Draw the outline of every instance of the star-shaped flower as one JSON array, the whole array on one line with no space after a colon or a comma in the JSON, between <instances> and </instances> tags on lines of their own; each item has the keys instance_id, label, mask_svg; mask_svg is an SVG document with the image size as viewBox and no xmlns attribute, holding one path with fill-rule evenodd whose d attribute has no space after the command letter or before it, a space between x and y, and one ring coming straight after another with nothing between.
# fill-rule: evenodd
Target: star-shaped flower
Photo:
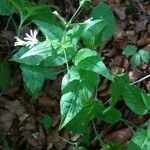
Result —
<instances>
[{"instance_id":1,"label":"star-shaped flower","mask_svg":"<svg viewBox=\"0 0 150 150\"><path fill-rule=\"evenodd\" d=\"M38 30L31 31L33 30L30 30L30 34L26 33L25 35L27 36L23 38L25 39L23 40L22 41L19 37L15 37L16 41L14 45L15 46L26 46L30 48L31 48L39 42L36 37L37 37L38 32L36 31Z\"/></svg>"}]
</instances>

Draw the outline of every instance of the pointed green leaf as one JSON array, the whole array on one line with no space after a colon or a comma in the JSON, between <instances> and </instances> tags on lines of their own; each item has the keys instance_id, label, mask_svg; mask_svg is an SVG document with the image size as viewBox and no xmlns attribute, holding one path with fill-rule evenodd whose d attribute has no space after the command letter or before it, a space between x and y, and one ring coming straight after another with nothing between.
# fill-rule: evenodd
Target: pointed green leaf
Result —
<instances>
[{"instance_id":1,"label":"pointed green leaf","mask_svg":"<svg viewBox=\"0 0 150 150\"><path fill-rule=\"evenodd\" d=\"M51 24L44 22L36 20L34 20L34 23L38 26L45 36L47 38L50 40L61 40L62 36L63 38L64 32L60 27L53 24Z\"/></svg>"},{"instance_id":2,"label":"pointed green leaf","mask_svg":"<svg viewBox=\"0 0 150 150\"><path fill-rule=\"evenodd\" d=\"M0 15L9 16L14 10L14 8L12 4L7 0L0 0Z\"/></svg>"},{"instance_id":3,"label":"pointed green leaf","mask_svg":"<svg viewBox=\"0 0 150 150\"><path fill-rule=\"evenodd\" d=\"M87 132L87 127L90 121L95 118L99 116L100 112L101 114L104 109L102 104L101 101L89 100L87 100L84 104L84 105L80 112L70 121L66 127L68 129L76 133L83 133Z\"/></svg>"},{"instance_id":4,"label":"pointed green leaf","mask_svg":"<svg viewBox=\"0 0 150 150\"><path fill-rule=\"evenodd\" d=\"M147 109L150 111L150 96L146 95L145 93L141 93L142 95L143 101Z\"/></svg>"},{"instance_id":5,"label":"pointed green leaf","mask_svg":"<svg viewBox=\"0 0 150 150\"><path fill-rule=\"evenodd\" d=\"M40 42L40 43L36 45L20 57L20 59L24 59L24 58L36 56L40 56L40 58L44 60L45 59L49 56L50 56L52 51L51 51L53 47L52 46L53 43L47 40L43 41L45 42Z\"/></svg>"},{"instance_id":6,"label":"pointed green leaf","mask_svg":"<svg viewBox=\"0 0 150 150\"><path fill-rule=\"evenodd\" d=\"M124 90L125 86L129 84L128 75L126 74L121 74L123 75L119 75L114 78L114 81L112 81L111 86L111 100L110 105L113 106L114 106L122 95Z\"/></svg>"},{"instance_id":7,"label":"pointed green leaf","mask_svg":"<svg viewBox=\"0 0 150 150\"><path fill-rule=\"evenodd\" d=\"M84 32L82 36L83 42L86 47L91 49L95 49L99 47L101 45L102 41L102 37L104 29L106 25L107 24L103 21L105 20L100 19L102 20L99 19L99 23L98 21L97 24L95 24L91 27L85 32Z\"/></svg>"},{"instance_id":8,"label":"pointed green leaf","mask_svg":"<svg viewBox=\"0 0 150 150\"><path fill-rule=\"evenodd\" d=\"M93 19L98 19L102 17L104 20L106 24L106 28L105 28L103 33L102 40L103 41L109 40L109 39L113 34L115 30L115 23L116 25L115 20L115 18L111 9L110 6L104 3L100 3L102 4L97 5L93 10L91 14L91 17L95 18Z\"/></svg>"},{"instance_id":9,"label":"pointed green leaf","mask_svg":"<svg viewBox=\"0 0 150 150\"><path fill-rule=\"evenodd\" d=\"M89 49L85 49L87 48L79 50L77 54L74 59L74 64L81 69L95 72L102 75L107 78L107 79L112 80L112 77L105 65L98 54L96 52Z\"/></svg>"},{"instance_id":10,"label":"pointed green leaf","mask_svg":"<svg viewBox=\"0 0 150 150\"><path fill-rule=\"evenodd\" d=\"M63 79L62 84L62 88L63 88L69 83L67 82L66 82L69 76L69 80L68 80L69 82L75 80L79 80L79 81L83 87L87 89L89 92L90 90L91 96L93 93L95 88L99 82L99 78L98 74L97 74L94 72L89 71L77 68L77 67L74 66L70 68L70 70L69 74L66 74Z\"/></svg>"},{"instance_id":11,"label":"pointed green leaf","mask_svg":"<svg viewBox=\"0 0 150 150\"><path fill-rule=\"evenodd\" d=\"M83 87L82 86L78 80L74 80L74 81L68 83L63 90L63 94L61 98L60 104L61 114L61 121L60 128L62 128L68 124L80 111L82 108L85 100L87 100L87 92L85 91L83 91Z\"/></svg>"},{"instance_id":12,"label":"pointed green leaf","mask_svg":"<svg viewBox=\"0 0 150 150\"><path fill-rule=\"evenodd\" d=\"M113 124L121 120L122 116L121 112L118 110L112 107L109 107L105 109L100 116L101 119L106 122L109 123Z\"/></svg>"},{"instance_id":13,"label":"pointed green leaf","mask_svg":"<svg viewBox=\"0 0 150 150\"><path fill-rule=\"evenodd\" d=\"M139 88L133 85L132 86L128 85L130 86L126 86L123 93L123 97L127 106L135 113L139 115L145 115L147 113L147 109L143 101L143 99L141 95L143 93L142 89Z\"/></svg>"},{"instance_id":14,"label":"pointed green leaf","mask_svg":"<svg viewBox=\"0 0 150 150\"><path fill-rule=\"evenodd\" d=\"M142 130L137 131L131 140L131 141L128 146L128 150L149 150L150 146L150 139L148 139L147 131L144 129L140 129Z\"/></svg>"},{"instance_id":15,"label":"pointed green leaf","mask_svg":"<svg viewBox=\"0 0 150 150\"><path fill-rule=\"evenodd\" d=\"M41 89L43 85L45 79L52 79L52 80L56 78L56 73L52 70L53 71L46 69L48 68L44 68L41 66L30 66L23 64L20 65L22 71L23 79L25 86L29 93L30 94L34 96L37 96Z\"/></svg>"}]
</instances>

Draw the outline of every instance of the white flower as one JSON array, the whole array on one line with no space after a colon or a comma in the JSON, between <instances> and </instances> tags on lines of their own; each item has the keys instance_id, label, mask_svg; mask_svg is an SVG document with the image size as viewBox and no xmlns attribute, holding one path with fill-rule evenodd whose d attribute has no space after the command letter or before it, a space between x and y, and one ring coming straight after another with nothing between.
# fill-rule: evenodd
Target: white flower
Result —
<instances>
[{"instance_id":1,"label":"white flower","mask_svg":"<svg viewBox=\"0 0 150 150\"><path fill-rule=\"evenodd\" d=\"M88 24L89 23L92 21L93 17L89 18L89 19L84 21L84 23Z\"/></svg>"},{"instance_id":2,"label":"white flower","mask_svg":"<svg viewBox=\"0 0 150 150\"><path fill-rule=\"evenodd\" d=\"M25 41L24 41L17 37L15 37L16 41L14 45L15 46L21 46L25 45Z\"/></svg>"},{"instance_id":3,"label":"white flower","mask_svg":"<svg viewBox=\"0 0 150 150\"><path fill-rule=\"evenodd\" d=\"M28 33L24 34L27 36L24 38L24 40L19 39L21 38L15 37L16 39L16 41L14 45L17 46L26 46L30 48L31 48L39 42L36 37L37 37L38 32L36 31L38 30L31 31L33 30L30 30L30 34L26 34Z\"/></svg>"}]
</instances>

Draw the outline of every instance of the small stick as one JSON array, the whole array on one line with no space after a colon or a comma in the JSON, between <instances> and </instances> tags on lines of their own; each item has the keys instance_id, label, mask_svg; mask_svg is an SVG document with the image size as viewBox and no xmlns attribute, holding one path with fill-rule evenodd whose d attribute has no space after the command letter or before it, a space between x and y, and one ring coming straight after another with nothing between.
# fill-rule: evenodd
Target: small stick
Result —
<instances>
[{"instance_id":1,"label":"small stick","mask_svg":"<svg viewBox=\"0 0 150 150\"><path fill-rule=\"evenodd\" d=\"M150 74L146 76L130 84L131 85L133 85L138 83L150 77Z\"/></svg>"}]
</instances>

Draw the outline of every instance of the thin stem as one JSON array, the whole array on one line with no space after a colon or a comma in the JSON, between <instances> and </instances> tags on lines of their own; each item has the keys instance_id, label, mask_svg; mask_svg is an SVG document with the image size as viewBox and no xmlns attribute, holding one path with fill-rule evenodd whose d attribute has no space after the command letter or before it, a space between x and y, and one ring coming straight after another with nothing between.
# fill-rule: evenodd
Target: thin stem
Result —
<instances>
[{"instance_id":1,"label":"thin stem","mask_svg":"<svg viewBox=\"0 0 150 150\"><path fill-rule=\"evenodd\" d=\"M98 139L102 146L104 143L101 138L101 137L98 132L95 125L94 121L92 121L93 127L96 137L95 139Z\"/></svg>"},{"instance_id":2,"label":"thin stem","mask_svg":"<svg viewBox=\"0 0 150 150\"><path fill-rule=\"evenodd\" d=\"M150 74L146 76L130 84L132 85L136 84L150 77Z\"/></svg>"},{"instance_id":3,"label":"thin stem","mask_svg":"<svg viewBox=\"0 0 150 150\"><path fill-rule=\"evenodd\" d=\"M67 24L66 27L67 28L78 15L78 12L79 14L81 7L82 9L81 4L76 11Z\"/></svg>"},{"instance_id":4,"label":"thin stem","mask_svg":"<svg viewBox=\"0 0 150 150\"><path fill-rule=\"evenodd\" d=\"M97 99L98 93L98 85L97 83L95 90L95 99Z\"/></svg>"},{"instance_id":5,"label":"thin stem","mask_svg":"<svg viewBox=\"0 0 150 150\"><path fill-rule=\"evenodd\" d=\"M120 120L127 125L133 133L134 135L135 133L128 121L124 119Z\"/></svg>"},{"instance_id":6,"label":"thin stem","mask_svg":"<svg viewBox=\"0 0 150 150\"><path fill-rule=\"evenodd\" d=\"M75 149L78 149L78 145L77 142L72 142L60 136L58 136L61 140L67 143L75 146Z\"/></svg>"},{"instance_id":7,"label":"thin stem","mask_svg":"<svg viewBox=\"0 0 150 150\"><path fill-rule=\"evenodd\" d=\"M59 74L66 71L66 68L62 70L57 72L57 74Z\"/></svg>"},{"instance_id":8,"label":"thin stem","mask_svg":"<svg viewBox=\"0 0 150 150\"><path fill-rule=\"evenodd\" d=\"M8 27L11 19L12 18L12 14L14 13L11 13L9 17L5 28L6 31Z\"/></svg>"},{"instance_id":9,"label":"thin stem","mask_svg":"<svg viewBox=\"0 0 150 150\"><path fill-rule=\"evenodd\" d=\"M64 18L56 11L54 11L53 14L57 16L58 19L62 22L65 27L67 24Z\"/></svg>"},{"instance_id":10,"label":"thin stem","mask_svg":"<svg viewBox=\"0 0 150 150\"><path fill-rule=\"evenodd\" d=\"M21 31L22 26L24 21L21 20L21 21L18 27L18 30L17 34L19 35Z\"/></svg>"},{"instance_id":11,"label":"thin stem","mask_svg":"<svg viewBox=\"0 0 150 150\"><path fill-rule=\"evenodd\" d=\"M69 68L69 67L67 55L65 49L64 47L63 49L66 62L67 72L69 76L69 71L70 73Z\"/></svg>"}]
</instances>

